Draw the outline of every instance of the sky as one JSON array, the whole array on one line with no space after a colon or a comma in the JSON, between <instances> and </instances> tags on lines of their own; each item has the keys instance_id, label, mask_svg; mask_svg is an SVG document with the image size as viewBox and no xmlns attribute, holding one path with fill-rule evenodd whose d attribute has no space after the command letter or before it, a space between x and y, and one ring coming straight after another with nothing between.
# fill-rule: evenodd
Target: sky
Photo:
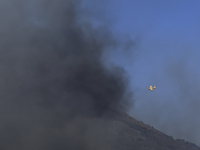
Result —
<instances>
[{"instance_id":1,"label":"sky","mask_svg":"<svg viewBox=\"0 0 200 150\"><path fill-rule=\"evenodd\" d=\"M200 71L199 67L200 61L200 41L199 43L200 35L200 8L199 10L200 1L196 0L191 1L183 0L178 0L174 1L170 0L153 0L149 1L145 0L128 0L124 1L114 0L107 4L109 12L105 13L112 23L112 30L113 34L120 35L122 39L127 39L130 46L126 49L123 46L111 54L111 59L114 63L123 67L127 72L130 79L130 87L134 94L134 104L129 114L137 119L153 126L157 129L171 136L192 142L200 146L199 138L200 139L200 82ZM152 92L148 90L150 85L157 86L157 89Z\"/></svg>"},{"instance_id":2,"label":"sky","mask_svg":"<svg viewBox=\"0 0 200 150\"><path fill-rule=\"evenodd\" d=\"M59 149L61 140L65 148L72 142L71 150L74 145L79 149L85 144L97 145L92 142L93 136L103 139L95 134L88 134L90 138L84 139L86 134L82 134L82 125L75 119L79 116L96 117L108 113L110 109L119 109L123 111L129 106L129 115L175 138L181 138L200 146L200 127L199 110L200 86L199 52L200 26L199 7L200 1L172 0L101 0L42 0L28 1L0 0L0 13L1 20L0 29L0 45L1 49L0 62L0 93L1 119L0 128L2 132L0 136L0 149L27 149L31 146L36 149ZM149 85L158 86L153 92L148 90ZM71 133L71 127L77 131L77 133ZM66 145L66 139L72 139ZM80 145L75 141L80 140Z\"/></svg>"}]
</instances>

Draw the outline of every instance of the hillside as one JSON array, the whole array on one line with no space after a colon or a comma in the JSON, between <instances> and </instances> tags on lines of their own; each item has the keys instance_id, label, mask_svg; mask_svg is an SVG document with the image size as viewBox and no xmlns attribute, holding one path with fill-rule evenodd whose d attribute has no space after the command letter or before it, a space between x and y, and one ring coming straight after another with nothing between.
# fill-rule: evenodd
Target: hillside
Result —
<instances>
[{"instance_id":1,"label":"hillside","mask_svg":"<svg viewBox=\"0 0 200 150\"><path fill-rule=\"evenodd\" d=\"M179 139L175 140L171 136L167 136L167 135L157 130L152 127L141 122L133 118L126 114L113 111L110 113L99 118L88 119L85 123L86 127L87 125L87 129L84 133L87 140L88 138L90 142L86 141L85 149L92 149L101 150L99 149L110 150L114 149L117 150L134 150L132 149L141 150L200 150L200 148L194 144Z\"/></svg>"}]
</instances>

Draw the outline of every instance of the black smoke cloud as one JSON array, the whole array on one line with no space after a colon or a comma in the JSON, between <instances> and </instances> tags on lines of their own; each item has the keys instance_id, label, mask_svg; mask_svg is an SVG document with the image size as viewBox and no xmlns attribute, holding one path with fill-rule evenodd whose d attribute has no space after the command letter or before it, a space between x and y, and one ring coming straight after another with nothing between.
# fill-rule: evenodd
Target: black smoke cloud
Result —
<instances>
[{"instance_id":1,"label":"black smoke cloud","mask_svg":"<svg viewBox=\"0 0 200 150\"><path fill-rule=\"evenodd\" d=\"M46 149L50 150L74 149L94 149L95 142L90 145L91 137L95 137L95 131L91 136L86 133L87 121L81 121L80 116L89 117L97 117L107 113L112 109L119 110L126 110L128 105L130 96L127 89L127 81L123 68L117 67L105 67L103 56L104 52L118 45L112 35L111 31L105 27L95 29L84 14L81 5L81 1L63 0L59 0L55 1L51 0L25 1L21 0L17 2L10 0L6 1L2 0L0 7L1 17L0 34L1 39L0 42L0 101L1 105L0 122L0 149L5 150L15 149L19 150L33 149L42 150ZM98 147L100 148L110 147L107 145L103 147Z\"/></svg>"}]
</instances>

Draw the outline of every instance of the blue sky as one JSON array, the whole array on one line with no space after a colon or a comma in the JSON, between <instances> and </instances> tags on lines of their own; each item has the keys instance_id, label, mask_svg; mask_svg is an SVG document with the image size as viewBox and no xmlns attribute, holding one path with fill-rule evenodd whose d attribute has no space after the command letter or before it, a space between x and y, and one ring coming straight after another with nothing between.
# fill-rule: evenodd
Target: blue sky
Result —
<instances>
[{"instance_id":1,"label":"blue sky","mask_svg":"<svg viewBox=\"0 0 200 150\"><path fill-rule=\"evenodd\" d=\"M122 46L111 54L112 62L125 68L130 78L130 87L134 94L134 105L129 114L139 120L151 125L165 133L171 135L175 138L180 138L194 143L200 146L200 89L200 70L199 66L200 62L200 9L199 10L200 0L191 0L193 1L183 0L127 0L123 1L119 0L112 0L109 2L102 1L102 7L105 7L106 21L111 22L112 30L113 34L118 38L126 41L132 39L132 46L126 51ZM158 86L156 90L152 92L148 90L150 84Z\"/></svg>"}]
</instances>

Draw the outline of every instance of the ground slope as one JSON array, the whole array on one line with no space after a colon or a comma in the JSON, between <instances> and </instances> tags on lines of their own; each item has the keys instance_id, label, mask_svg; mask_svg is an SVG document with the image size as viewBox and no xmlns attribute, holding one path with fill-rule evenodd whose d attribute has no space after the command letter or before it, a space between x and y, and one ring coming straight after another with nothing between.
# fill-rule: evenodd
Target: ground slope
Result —
<instances>
[{"instance_id":1,"label":"ground slope","mask_svg":"<svg viewBox=\"0 0 200 150\"><path fill-rule=\"evenodd\" d=\"M131 117L125 113L115 112L117 111L113 111L108 114L104 115L99 118L87 119L87 123L89 125L85 134L86 139L90 139L90 141L85 145L85 149L99 149L109 150L113 149L118 150L200 150L200 148L194 144L187 142L183 140L174 140L173 137L167 135L157 130L152 127L141 122Z\"/></svg>"}]
</instances>

